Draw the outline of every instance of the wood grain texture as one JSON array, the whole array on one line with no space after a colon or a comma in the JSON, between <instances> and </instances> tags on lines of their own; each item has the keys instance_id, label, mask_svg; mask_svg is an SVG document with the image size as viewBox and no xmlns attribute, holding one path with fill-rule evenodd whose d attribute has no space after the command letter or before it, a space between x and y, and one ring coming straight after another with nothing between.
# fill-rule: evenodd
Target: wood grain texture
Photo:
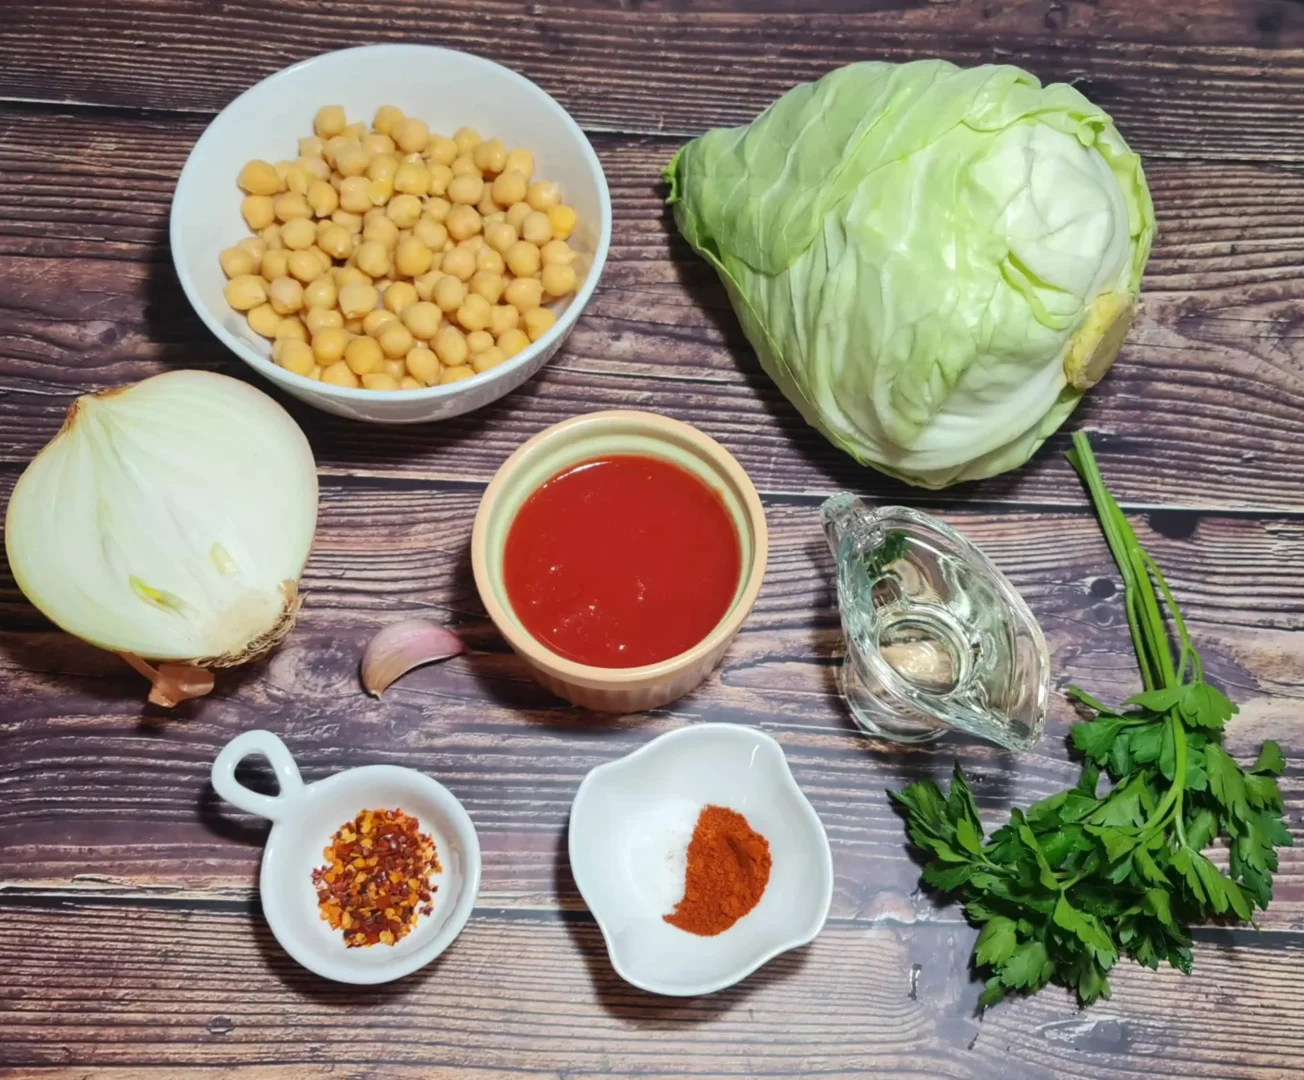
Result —
<instances>
[{"instance_id":1,"label":"wood grain texture","mask_svg":"<svg viewBox=\"0 0 1304 1080\"><path fill-rule=\"evenodd\" d=\"M1010 1080L1133 1080L1139 1068L1148 1076L1243 1080L1304 1076L1300 944L1270 950L1227 936L1202 944L1194 977L1124 968L1114 975L1114 998L1085 1016L1057 991L976 1018L973 1009L980 987L965 971L973 932L957 926L895 926L867 930L834 924L809 948L781 957L740 985L708 998L667 1002L628 987L610 970L597 928L588 920L479 911L453 947L432 967L395 985L367 990L323 984L292 964L249 910L188 907L127 908L79 902L48 908L5 903L0 910L0 943L10 976L0 988L5 1024L0 1059L8 1077L41 1076L76 1064L78 1071L52 1074L107 1079L224 1067L236 1059L272 1078L321 1076L328 1063L349 1078L418 1077L572 1078L825 1076L839 1080L870 1076L893 1080L1000 1077ZM63 932L44 940L52 919Z\"/></svg>"},{"instance_id":2,"label":"wood grain texture","mask_svg":"<svg viewBox=\"0 0 1304 1080\"><path fill-rule=\"evenodd\" d=\"M222 678L217 692L169 717L142 704L143 682L115 658L48 632L7 581L0 585L0 619L15 632L0 636L0 683L9 689L0 734L8 752L0 762L0 879L11 887L163 889L244 895L254 882L262 828L219 804L205 784L209 765L224 742L246 728L267 725L285 737L308 778L316 779L348 764L393 763L429 771L452 789L475 819L485 848L484 895L499 906L581 908L562 855L569 804L584 772L681 723L707 719L759 725L779 739L835 845L836 915L844 919L931 918L932 904L916 892L918 869L904 849L904 831L884 792L927 774L942 780L957 757L972 774L979 804L995 821L1013 803L1025 804L1075 782L1063 739L1075 712L1058 694L1047 738L1038 751L1017 757L959 737L916 749L893 748L854 732L832 683L842 642L830 590L833 570L812 499L770 502L771 562L758 603L720 671L690 697L647 716L615 720L570 709L536 687L487 621L470 579L467 548L479 490L415 485L403 491L327 478L316 546L304 579L305 607L296 630L267 663ZM1293 762L1304 756L1304 576L1304 523L1157 513L1138 523L1139 537L1165 568L1209 672L1243 708L1229 728L1229 749L1251 759L1264 738L1277 738ZM1076 682L1105 699L1121 700L1138 687L1114 571L1095 520L1086 513L994 514L968 511L945 516L989 552L1022 591L1048 633L1057 688ZM376 702L360 692L355 669L366 641L380 624L412 614L457 627L472 653L414 673ZM1264 926L1304 930L1304 846L1285 851ZM1304 844L1304 779L1293 766L1282 782L1291 826Z\"/></svg>"},{"instance_id":3,"label":"wood grain texture","mask_svg":"<svg viewBox=\"0 0 1304 1080\"><path fill-rule=\"evenodd\" d=\"M807 426L760 370L711 271L677 236L663 212L659 171L675 145L663 140L605 136L596 141L611 182L616 221L610 261L591 304L562 353L527 386L485 410L437 425L393 429L362 425L287 403L311 437L321 467L332 472L485 480L520 441L552 422L600 407L643 407L692 422L730 448L766 492L817 492L852 486L895 501L925 502L967 497L1004 503L1076 505L1081 490L1061 455L1068 435L1057 435L1028 468L934 496L888 480L854 462ZM1145 284L1147 307L1116 367L1070 422L1110 433L1098 445L1103 470L1120 498L1141 503L1300 511L1304 503L1304 335L1300 314L1304 298L1304 174L1280 167L1159 161L1150 170L1162 230ZM190 119L115 118L107 135L101 117L59 117L66 141L51 146L45 112L10 108L1 113L8 134L0 142L0 257L5 257L6 296L0 307L0 464L26 462L55 431L76 392L129 382L174 366L202 366L252 378L191 313L172 271L165 241L172 183L202 125Z\"/></svg>"},{"instance_id":4,"label":"wood grain texture","mask_svg":"<svg viewBox=\"0 0 1304 1080\"><path fill-rule=\"evenodd\" d=\"M1292 0L1203 0L1175 5L1163 0L983 0L756 3L722 0L704 5L640 0L521 5L503 2L378 3L259 0L212 5L189 0L136 0L88 9L70 0L25 0L7 5L5 70L0 75L0 97L215 112L245 87L294 61L331 49L388 41L429 42L476 52L517 68L553 94L590 130L692 134L712 125L745 123L785 90L845 63L866 59L901 61L941 56L962 64L1002 62L1024 65L1044 80L1074 81L1115 117L1126 137L1145 154L1235 160L1304 161L1304 14Z\"/></svg>"}]
</instances>

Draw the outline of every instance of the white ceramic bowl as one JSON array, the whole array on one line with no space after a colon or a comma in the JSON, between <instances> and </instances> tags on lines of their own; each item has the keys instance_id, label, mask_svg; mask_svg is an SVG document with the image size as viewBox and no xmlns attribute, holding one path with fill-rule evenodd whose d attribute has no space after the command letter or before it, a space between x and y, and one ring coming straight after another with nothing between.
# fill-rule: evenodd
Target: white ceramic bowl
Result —
<instances>
[{"instance_id":1,"label":"white ceramic bowl","mask_svg":"<svg viewBox=\"0 0 1304 1080\"><path fill-rule=\"evenodd\" d=\"M712 993L738 982L780 953L811 942L822 929L831 903L833 880L831 853L822 824L792 776L779 743L755 728L726 724L702 724L667 732L625 757L593 769L582 782L571 809L568 856L576 884L599 925L615 971L632 985L660 994L684 996ZM771 878L757 906L725 932L710 938L690 934L663 921L683 896L686 850L703 806L718 805L737 811L768 841L772 859Z\"/></svg>"},{"instance_id":2,"label":"white ceramic bowl","mask_svg":"<svg viewBox=\"0 0 1304 1080\"><path fill-rule=\"evenodd\" d=\"M192 306L217 337L250 366L294 396L331 413L374 422L410 423L449 418L487 404L521 385L550 359L570 332L591 295L607 258L611 227L610 197L601 165L583 132L555 100L526 78L485 58L432 46L397 44L360 47L324 54L282 70L245 91L213 120L190 153L178 182L171 211L170 240L178 277ZM241 216L236 174L245 161L256 158L273 161L297 157L297 139L312 133L313 114L324 104L343 104L348 119L370 122L380 104L392 104L446 135L464 125L534 152L537 176L556 181L579 219L569 243L579 252L580 285L549 332L525 350L486 373L448 386L392 392L334 387L293 374L272 362L270 344L250 329L243 315L230 309L223 297L225 280L218 263L219 253L250 233Z\"/></svg>"},{"instance_id":3,"label":"white ceramic bowl","mask_svg":"<svg viewBox=\"0 0 1304 1080\"><path fill-rule=\"evenodd\" d=\"M473 909L480 883L480 849L473 822L456 798L438 782L415 770L385 765L353 768L305 786L285 744L270 731L256 730L239 735L220 752L212 767L212 786L221 797L244 811L270 819L274 824L265 846L260 870L260 895L264 915L277 941L299 964L328 979L353 984L380 984L410 974L437 958L463 929ZM311 874L323 863L322 852L335 832L364 809L400 809L417 819L421 831L433 838L443 870L436 878L432 915L420 917L412 931L393 946L347 947L341 934L321 918ZM280 789L276 797L254 792L234 779L239 762L254 753L265 757L274 769Z\"/></svg>"}]
</instances>

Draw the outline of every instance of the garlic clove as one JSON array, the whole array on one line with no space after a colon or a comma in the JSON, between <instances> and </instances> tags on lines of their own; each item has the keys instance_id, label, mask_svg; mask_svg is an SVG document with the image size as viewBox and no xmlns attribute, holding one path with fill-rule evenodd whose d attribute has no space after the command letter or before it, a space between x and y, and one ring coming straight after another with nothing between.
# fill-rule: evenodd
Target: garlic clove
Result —
<instances>
[{"instance_id":1,"label":"garlic clove","mask_svg":"<svg viewBox=\"0 0 1304 1080\"><path fill-rule=\"evenodd\" d=\"M152 685L148 698L149 702L167 708L171 708L188 699L207 695L212 691L215 682L214 673L194 665L171 663L162 663L156 669L136 655L124 652L119 654L131 667L150 681Z\"/></svg>"},{"instance_id":2,"label":"garlic clove","mask_svg":"<svg viewBox=\"0 0 1304 1080\"><path fill-rule=\"evenodd\" d=\"M465 651L465 646L455 633L428 620L412 619L389 625L377 633L366 646L360 665L361 680L365 690L377 699L396 680L418 666L452 657Z\"/></svg>"}]
</instances>

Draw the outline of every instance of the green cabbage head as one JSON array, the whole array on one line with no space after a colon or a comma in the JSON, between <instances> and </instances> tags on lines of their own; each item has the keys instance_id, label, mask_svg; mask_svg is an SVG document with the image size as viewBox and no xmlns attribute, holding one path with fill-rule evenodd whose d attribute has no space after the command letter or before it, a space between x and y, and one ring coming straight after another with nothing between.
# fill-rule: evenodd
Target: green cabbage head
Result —
<instances>
[{"instance_id":1,"label":"green cabbage head","mask_svg":"<svg viewBox=\"0 0 1304 1080\"><path fill-rule=\"evenodd\" d=\"M1010 65L961 69L943 60L903 64L859 63L789 91L747 127L712 130L681 149L666 170L677 226L693 247L715 266L765 370L810 423L856 459L912 483L930 488L992 475L1021 465L1062 422L1113 361L1131 322L1154 233L1153 207L1140 162L1104 112L1067 84L1043 86L1031 75Z\"/></svg>"}]
</instances>

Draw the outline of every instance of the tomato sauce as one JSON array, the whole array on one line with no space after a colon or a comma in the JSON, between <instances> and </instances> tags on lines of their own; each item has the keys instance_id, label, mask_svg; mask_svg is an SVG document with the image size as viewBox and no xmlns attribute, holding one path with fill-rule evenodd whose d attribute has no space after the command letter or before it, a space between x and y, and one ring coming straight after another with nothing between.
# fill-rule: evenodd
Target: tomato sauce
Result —
<instances>
[{"instance_id":1,"label":"tomato sauce","mask_svg":"<svg viewBox=\"0 0 1304 1080\"><path fill-rule=\"evenodd\" d=\"M690 649L710 633L730 608L740 578L741 552L736 526L719 493L687 470L666 460L642 455L614 455L578 463L555 475L527 498L509 528L504 555L504 581L512 608L530 635L557 654L581 664L612 668L633 667L658 662Z\"/></svg>"}]
</instances>

